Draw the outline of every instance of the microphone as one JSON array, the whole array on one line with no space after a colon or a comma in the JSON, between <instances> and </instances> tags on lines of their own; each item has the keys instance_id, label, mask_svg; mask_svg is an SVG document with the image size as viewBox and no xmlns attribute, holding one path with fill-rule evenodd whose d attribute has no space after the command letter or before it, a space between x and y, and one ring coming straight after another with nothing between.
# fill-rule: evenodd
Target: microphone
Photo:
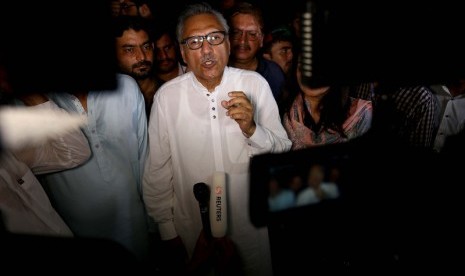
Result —
<instances>
[{"instance_id":1,"label":"microphone","mask_svg":"<svg viewBox=\"0 0 465 276\"><path fill-rule=\"evenodd\" d=\"M193 192L196 199L199 203L199 206L204 233L207 238L211 238L212 235L211 232L209 217L209 204L210 192L209 188L205 183L201 182L200 183L196 183L193 187Z\"/></svg>"},{"instance_id":2,"label":"microphone","mask_svg":"<svg viewBox=\"0 0 465 276\"><path fill-rule=\"evenodd\" d=\"M306 0L304 9L301 15L300 25L301 29L300 33L301 37L301 48L300 63L301 83L309 87L317 87L328 86L333 77L335 68L332 65L332 59L329 55L332 44L329 40L329 23L328 25L330 14L329 10L322 1L314 0Z\"/></svg>"},{"instance_id":3,"label":"microphone","mask_svg":"<svg viewBox=\"0 0 465 276\"><path fill-rule=\"evenodd\" d=\"M210 197L210 210L212 210L210 213L210 218L211 232L212 236L216 238L220 238L225 236L227 232L227 209L226 176L224 172L217 172L219 171L213 173L213 182Z\"/></svg>"},{"instance_id":4,"label":"microphone","mask_svg":"<svg viewBox=\"0 0 465 276\"><path fill-rule=\"evenodd\" d=\"M315 12L315 3L312 1L306 1L305 9L301 16L301 51L300 66L301 76L304 84L310 83L314 74L314 34Z\"/></svg>"}]
</instances>

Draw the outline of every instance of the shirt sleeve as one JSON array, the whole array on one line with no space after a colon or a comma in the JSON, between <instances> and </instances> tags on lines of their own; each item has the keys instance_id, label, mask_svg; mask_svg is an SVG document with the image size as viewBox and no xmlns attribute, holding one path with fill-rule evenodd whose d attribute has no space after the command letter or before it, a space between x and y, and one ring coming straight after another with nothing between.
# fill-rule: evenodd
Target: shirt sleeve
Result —
<instances>
[{"instance_id":1,"label":"shirt sleeve","mask_svg":"<svg viewBox=\"0 0 465 276\"><path fill-rule=\"evenodd\" d=\"M410 136L411 143L416 146L432 147L433 143L433 135L435 126L436 104L435 99L433 94L425 88L422 87L419 99L416 103L414 115L413 120L414 124L414 128Z\"/></svg>"},{"instance_id":2,"label":"shirt sleeve","mask_svg":"<svg viewBox=\"0 0 465 276\"><path fill-rule=\"evenodd\" d=\"M142 180L146 162L148 151L148 141L147 118L145 106L145 101L141 92L137 84L134 88L138 91L135 94L137 95L136 102L137 107L135 113L135 120L134 124L137 125L137 135L139 150L138 149L139 155L139 174L138 185L139 191L142 195L143 183L142 185L143 180Z\"/></svg>"},{"instance_id":3,"label":"shirt sleeve","mask_svg":"<svg viewBox=\"0 0 465 276\"><path fill-rule=\"evenodd\" d=\"M256 124L256 129L253 135L247 139L247 143L249 146L249 154L251 156L264 153L278 153L290 150L292 144L282 124L277 104L269 87L266 83L262 85L262 89L258 94L256 102L252 102L255 109L254 119Z\"/></svg>"},{"instance_id":4,"label":"shirt sleeve","mask_svg":"<svg viewBox=\"0 0 465 276\"><path fill-rule=\"evenodd\" d=\"M149 140L149 152L145 166L143 181L143 196L146 208L149 215L158 225L160 234L162 240L174 239L177 235L173 220L173 202L174 198L173 181L172 177L173 173L171 158L168 128L162 107L163 107L156 95L152 108L150 117L148 130Z\"/></svg>"},{"instance_id":5,"label":"shirt sleeve","mask_svg":"<svg viewBox=\"0 0 465 276\"><path fill-rule=\"evenodd\" d=\"M53 136L44 143L39 146L33 146L20 149L15 151L14 153L17 159L25 163L31 169L34 174L44 174L72 168L82 164L90 158L91 152L87 139L83 132L78 128L64 133L57 136ZM52 109L57 111L58 117L62 111L64 116L80 116L78 115L72 115L60 108L52 101L49 101L30 108Z\"/></svg>"}]
</instances>

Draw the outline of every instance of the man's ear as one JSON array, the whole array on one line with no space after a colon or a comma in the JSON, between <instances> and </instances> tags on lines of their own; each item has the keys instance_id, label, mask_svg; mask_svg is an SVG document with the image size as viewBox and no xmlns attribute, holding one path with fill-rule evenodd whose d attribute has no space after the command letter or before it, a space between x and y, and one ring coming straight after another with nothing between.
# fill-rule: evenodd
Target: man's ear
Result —
<instances>
[{"instance_id":1,"label":"man's ear","mask_svg":"<svg viewBox=\"0 0 465 276\"><path fill-rule=\"evenodd\" d=\"M187 62L186 62L184 49L183 49L181 45L180 50L181 57L183 61L187 66Z\"/></svg>"},{"instance_id":2,"label":"man's ear","mask_svg":"<svg viewBox=\"0 0 465 276\"><path fill-rule=\"evenodd\" d=\"M152 17L152 13L150 9L147 4L144 4L139 7L139 13L141 17L146 18L150 18Z\"/></svg>"}]
</instances>

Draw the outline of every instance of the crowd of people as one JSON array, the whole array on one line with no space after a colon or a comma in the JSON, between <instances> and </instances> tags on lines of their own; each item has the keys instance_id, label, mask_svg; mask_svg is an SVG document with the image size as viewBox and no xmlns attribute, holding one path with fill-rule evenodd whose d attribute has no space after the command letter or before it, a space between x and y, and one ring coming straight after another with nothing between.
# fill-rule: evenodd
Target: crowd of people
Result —
<instances>
[{"instance_id":1,"label":"crowd of people","mask_svg":"<svg viewBox=\"0 0 465 276\"><path fill-rule=\"evenodd\" d=\"M254 228L249 219L249 164L253 156L265 153L278 153L346 142L376 130L379 135L387 135L409 146L439 153L447 142L447 137L461 133L465 125L465 85L462 79L453 82L410 86L396 86L375 82L344 85L338 84L313 87L302 80L300 65L298 10L290 12L285 22L266 17L260 3L241 1L222 1L218 6L196 0L166 14L150 0L110 0L117 70L115 89L106 91L92 90L46 91L26 97L16 97L15 89L8 84L8 68L0 67L1 100L4 106L57 109L64 112L85 117L86 121L65 134L55 135L41 145L12 150L2 149L0 161L0 213L6 232L40 235L108 239L123 246L145 266L153 268L163 275L209 275L213 271L225 275L273 275L272 256L267 228ZM200 182L211 184L213 175L217 171L226 173L228 193L228 231L226 236L212 241L204 235L197 202L192 192L193 185ZM282 194L276 180L269 184L274 195L281 193L281 201L269 201L277 209L320 202L323 198L336 198L339 194L334 182L323 182L323 167L316 166L309 169L308 186L297 195L292 192ZM391 116L375 116L378 108Z\"/></svg>"}]
</instances>

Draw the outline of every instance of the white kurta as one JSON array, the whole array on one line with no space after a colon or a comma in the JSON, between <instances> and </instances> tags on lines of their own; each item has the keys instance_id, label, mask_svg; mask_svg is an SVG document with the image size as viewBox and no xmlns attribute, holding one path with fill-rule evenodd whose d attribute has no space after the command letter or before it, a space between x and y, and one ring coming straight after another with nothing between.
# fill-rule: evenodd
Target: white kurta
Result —
<instances>
[{"instance_id":1,"label":"white kurta","mask_svg":"<svg viewBox=\"0 0 465 276\"><path fill-rule=\"evenodd\" d=\"M438 85L431 86L438 101L438 127L434 141L434 145L433 149L439 153L442 149L447 138L447 137L458 134L465 129L465 94L463 94L453 97L446 86Z\"/></svg>"},{"instance_id":2,"label":"white kurta","mask_svg":"<svg viewBox=\"0 0 465 276\"><path fill-rule=\"evenodd\" d=\"M249 217L249 162L252 155L269 152L282 152L290 149L291 143L281 123L277 105L269 86L265 79L255 72L226 67L222 81L211 93L198 82L191 71L164 84L155 95L149 122L149 134L150 152L144 175L143 188L144 200L149 214L157 221L162 239L166 240L181 236L190 256L202 227L198 204L193 193L193 185L201 181L211 186L213 171L222 171L227 173L228 227L228 235L235 243L242 258L246 272L251 275L270 275L272 270L267 228L256 229L251 223ZM226 110L221 105L221 101L230 99L227 93L232 91L243 91L251 101L255 110L254 119L257 125L254 135L248 139L242 133L237 123L225 114Z\"/></svg>"},{"instance_id":3,"label":"white kurta","mask_svg":"<svg viewBox=\"0 0 465 276\"><path fill-rule=\"evenodd\" d=\"M142 177L147 151L147 125L144 100L136 81L132 77L122 74L117 74L117 89L107 91L90 91L87 96L87 113L76 96L66 93L54 93L49 95L60 106L71 113L87 115L87 124L82 129L88 140L93 154L88 161L76 168L47 175L43 180L43 184L56 209L73 232L78 237L110 239L124 246L141 259L146 259L148 252L148 232L147 217L141 195Z\"/></svg>"},{"instance_id":4,"label":"white kurta","mask_svg":"<svg viewBox=\"0 0 465 276\"><path fill-rule=\"evenodd\" d=\"M47 195L34 174L42 174L76 167L86 161L92 155L86 138L80 130L76 130L50 139L43 145L19 149L12 152L7 149L3 149L0 155L0 211L7 230L14 233L46 235L73 236L72 232L52 206ZM47 102L32 108L48 108L59 109L53 102Z\"/></svg>"}]
</instances>

